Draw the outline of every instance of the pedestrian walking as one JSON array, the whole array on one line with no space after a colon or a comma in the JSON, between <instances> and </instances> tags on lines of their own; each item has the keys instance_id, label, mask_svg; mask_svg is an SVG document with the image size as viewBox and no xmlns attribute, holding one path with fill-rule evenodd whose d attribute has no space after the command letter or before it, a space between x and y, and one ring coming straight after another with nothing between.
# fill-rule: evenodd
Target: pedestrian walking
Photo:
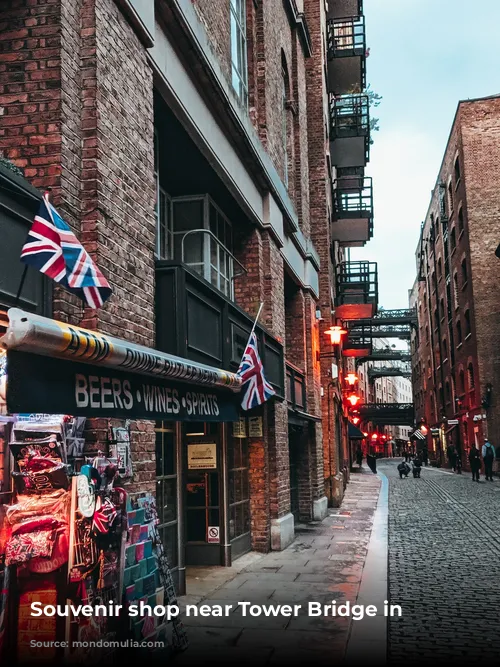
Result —
<instances>
[{"instance_id":1,"label":"pedestrian walking","mask_svg":"<svg viewBox=\"0 0 500 667\"><path fill-rule=\"evenodd\" d=\"M447 449L447 456L450 463L451 468L455 471L456 471L457 461L457 455L455 447L453 444L450 444Z\"/></svg>"},{"instance_id":2,"label":"pedestrian walking","mask_svg":"<svg viewBox=\"0 0 500 667\"><path fill-rule=\"evenodd\" d=\"M363 452L361 448L362 447L358 447L356 453L356 461L359 468L363 467L362 466L363 456Z\"/></svg>"},{"instance_id":3,"label":"pedestrian walking","mask_svg":"<svg viewBox=\"0 0 500 667\"><path fill-rule=\"evenodd\" d=\"M486 437L484 440L484 444L482 448L482 455L484 463L486 481L493 481L493 475L492 477L494 458L495 460L495 451L492 445Z\"/></svg>"},{"instance_id":4,"label":"pedestrian walking","mask_svg":"<svg viewBox=\"0 0 500 667\"><path fill-rule=\"evenodd\" d=\"M423 465L428 466L428 451L427 447L424 447L422 451L422 461Z\"/></svg>"},{"instance_id":5,"label":"pedestrian walking","mask_svg":"<svg viewBox=\"0 0 500 667\"><path fill-rule=\"evenodd\" d=\"M480 478L480 474L481 456L479 451L475 444L472 444L469 453L469 461L472 473L472 480L479 482Z\"/></svg>"}]
</instances>

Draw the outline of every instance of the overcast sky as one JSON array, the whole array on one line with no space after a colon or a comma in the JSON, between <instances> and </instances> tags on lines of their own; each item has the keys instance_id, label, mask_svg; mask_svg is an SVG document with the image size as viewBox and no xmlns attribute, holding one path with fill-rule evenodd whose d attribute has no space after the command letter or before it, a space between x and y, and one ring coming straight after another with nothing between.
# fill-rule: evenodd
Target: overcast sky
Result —
<instances>
[{"instance_id":1,"label":"overcast sky","mask_svg":"<svg viewBox=\"0 0 500 667\"><path fill-rule=\"evenodd\" d=\"M367 259L378 262L379 280L379 304L387 309L407 307L409 290L415 278L414 256L421 222L425 216L457 106L458 100L500 93L500 0L364 0L367 40L370 54L367 60L367 80L373 90L384 97L380 105L370 113L379 118L380 131L373 133L374 142L366 175L374 178L374 237L364 248L351 250L351 259Z\"/></svg>"}]
</instances>

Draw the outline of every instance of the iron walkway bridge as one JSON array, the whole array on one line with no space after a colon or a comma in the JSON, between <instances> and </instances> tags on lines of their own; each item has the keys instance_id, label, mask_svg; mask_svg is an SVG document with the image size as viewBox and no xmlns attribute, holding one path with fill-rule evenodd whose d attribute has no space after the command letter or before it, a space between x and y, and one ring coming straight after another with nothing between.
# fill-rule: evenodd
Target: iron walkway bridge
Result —
<instances>
[{"instance_id":1,"label":"iron walkway bridge","mask_svg":"<svg viewBox=\"0 0 500 667\"><path fill-rule=\"evenodd\" d=\"M362 421L367 422L371 422L375 425L393 426L402 425L413 426L415 417L414 404L398 403L375 403L361 405L359 409L359 415Z\"/></svg>"},{"instance_id":2,"label":"iron walkway bridge","mask_svg":"<svg viewBox=\"0 0 500 667\"><path fill-rule=\"evenodd\" d=\"M363 357L359 357L356 361L356 368L363 363L373 361L394 361L409 362L411 361L411 357L410 353L398 350L382 350L378 351L375 351L371 354Z\"/></svg>"},{"instance_id":3,"label":"iron walkway bridge","mask_svg":"<svg viewBox=\"0 0 500 667\"><path fill-rule=\"evenodd\" d=\"M394 338L409 339L411 336L412 327L416 328L418 323L416 309L402 309L398 310L381 310L378 314L371 318L352 321L347 323L349 330L349 337L351 341L360 338Z\"/></svg>"},{"instance_id":4,"label":"iron walkway bridge","mask_svg":"<svg viewBox=\"0 0 500 667\"><path fill-rule=\"evenodd\" d=\"M369 379L373 381L373 380L385 377L400 377L411 378L412 376L411 368L406 363L405 366L397 367L399 366L372 367L368 369L368 373Z\"/></svg>"}]
</instances>

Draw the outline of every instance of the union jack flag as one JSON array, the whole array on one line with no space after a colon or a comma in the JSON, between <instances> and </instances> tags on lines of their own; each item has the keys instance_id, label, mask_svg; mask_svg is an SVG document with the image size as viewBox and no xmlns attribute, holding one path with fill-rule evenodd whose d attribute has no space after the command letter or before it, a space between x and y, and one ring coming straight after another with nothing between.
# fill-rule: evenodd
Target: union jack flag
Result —
<instances>
[{"instance_id":1,"label":"union jack flag","mask_svg":"<svg viewBox=\"0 0 500 667\"><path fill-rule=\"evenodd\" d=\"M263 365L258 352L258 344L256 334L252 333L246 348L237 373L242 378L244 394L241 405L244 410L249 410L262 404L275 394L275 392L264 376Z\"/></svg>"},{"instance_id":2,"label":"union jack flag","mask_svg":"<svg viewBox=\"0 0 500 667\"><path fill-rule=\"evenodd\" d=\"M35 217L26 242L21 251L21 261L36 268L60 284L86 302L89 308L99 308L110 295L112 291L109 284L67 224L50 203L46 194Z\"/></svg>"}]
</instances>

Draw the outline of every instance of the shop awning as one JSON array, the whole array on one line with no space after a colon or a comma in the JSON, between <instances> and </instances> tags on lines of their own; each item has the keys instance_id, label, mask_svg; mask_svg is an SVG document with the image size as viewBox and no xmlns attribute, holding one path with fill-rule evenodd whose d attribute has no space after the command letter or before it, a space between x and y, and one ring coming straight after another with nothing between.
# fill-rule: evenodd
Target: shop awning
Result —
<instances>
[{"instance_id":1,"label":"shop awning","mask_svg":"<svg viewBox=\"0 0 500 667\"><path fill-rule=\"evenodd\" d=\"M288 422L293 425L298 426L304 426L311 422L320 422L322 418L311 414L290 408L289 407L288 414Z\"/></svg>"},{"instance_id":2,"label":"shop awning","mask_svg":"<svg viewBox=\"0 0 500 667\"><path fill-rule=\"evenodd\" d=\"M362 431L358 428L353 423L349 421L348 424L348 438L351 439L362 439L365 437Z\"/></svg>"},{"instance_id":3,"label":"shop awning","mask_svg":"<svg viewBox=\"0 0 500 667\"><path fill-rule=\"evenodd\" d=\"M239 419L239 392L242 380L235 374L95 332L27 313L12 308L9 312L9 327L0 344L7 350L7 379L6 400L8 413L30 413L69 414L74 416L157 420L233 422Z\"/></svg>"},{"instance_id":4,"label":"shop awning","mask_svg":"<svg viewBox=\"0 0 500 667\"><path fill-rule=\"evenodd\" d=\"M15 350L111 368L124 371L211 387L224 388L239 391L241 387L241 378L234 373L202 364L139 345L98 332L90 331L76 326L28 313L16 308L8 310L9 324L6 334L0 341L5 350Z\"/></svg>"},{"instance_id":5,"label":"shop awning","mask_svg":"<svg viewBox=\"0 0 500 667\"><path fill-rule=\"evenodd\" d=\"M426 440L426 436L423 434L421 430L417 429L416 429L409 435L410 439L414 438L420 440L424 441Z\"/></svg>"}]
</instances>

